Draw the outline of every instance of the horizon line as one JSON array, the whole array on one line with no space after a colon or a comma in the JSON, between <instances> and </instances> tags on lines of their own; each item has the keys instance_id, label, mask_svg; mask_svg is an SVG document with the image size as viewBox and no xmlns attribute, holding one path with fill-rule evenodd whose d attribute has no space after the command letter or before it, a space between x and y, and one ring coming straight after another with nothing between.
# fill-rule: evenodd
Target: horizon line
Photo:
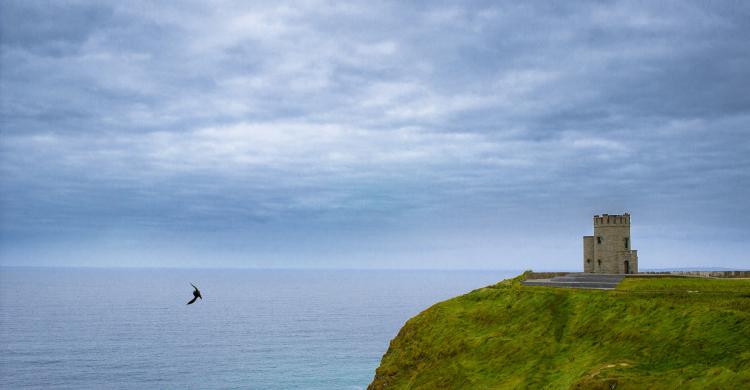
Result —
<instances>
[{"instance_id":1,"label":"horizon line","mask_svg":"<svg viewBox=\"0 0 750 390\"><path fill-rule=\"evenodd\" d=\"M167 270L245 270L268 271L477 271L516 273L522 273L526 271L543 272L569 272L574 273L583 271L566 269L532 269L468 268L406 268L372 267L355 268L343 267L220 267L189 267L167 266L112 266L90 265L26 265L0 264L0 268L57 269L87 269L154 270L162 269ZM642 272L669 271L748 271L750 268L733 267L696 266L698 267L677 267L645 268Z\"/></svg>"},{"instance_id":2,"label":"horizon line","mask_svg":"<svg viewBox=\"0 0 750 390\"><path fill-rule=\"evenodd\" d=\"M387 271L481 271L506 272L524 272L524 270L518 269L471 268L402 268L372 267L368 268L328 267L219 267L189 267L167 266L112 266L90 265L26 265L0 264L0 268L30 268L39 269L46 268L57 269L61 268L94 269L172 269L179 270L183 269L202 270L338 270L361 271L376 271L380 270Z\"/></svg>"}]
</instances>

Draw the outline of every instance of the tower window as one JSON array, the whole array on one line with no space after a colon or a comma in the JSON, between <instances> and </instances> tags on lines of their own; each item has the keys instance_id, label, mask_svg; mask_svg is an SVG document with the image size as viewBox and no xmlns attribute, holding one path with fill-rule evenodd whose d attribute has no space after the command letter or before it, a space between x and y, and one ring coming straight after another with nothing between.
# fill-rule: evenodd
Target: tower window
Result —
<instances>
[{"instance_id":1,"label":"tower window","mask_svg":"<svg viewBox=\"0 0 750 390\"><path fill-rule=\"evenodd\" d=\"M601 236L597 236L597 244L601 244L602 240Z\"/></svg>"},{"instance_id":2,"label":"tower window","mask_svg":"<svg viewBox=\"0 0 750 390\"><path fill-rule=\"evenodd\" d=\"M598 264L600 268L601 266L601 259L596 260L598 261Z\"/></svg>"},{"instance_id":3,"label":"tower window","mask_svg":"<svg viewBox=\"0 0 750 390\"><path fill-rule=\"evenodd\" d=\"M624 240L624 245L625 249L628 249L629 247L629 237L625 237Z\"/></svg>"},{"instance_id":4,"label":"tower window","mask_svg":"<svg viewBox=\"0 0 750 390\"><path fill-rule=\"evenodd\" d=\"M591 259L587 259L587 261L586 259L587 263L591 263Z\"/></svg>"}]
</instances>

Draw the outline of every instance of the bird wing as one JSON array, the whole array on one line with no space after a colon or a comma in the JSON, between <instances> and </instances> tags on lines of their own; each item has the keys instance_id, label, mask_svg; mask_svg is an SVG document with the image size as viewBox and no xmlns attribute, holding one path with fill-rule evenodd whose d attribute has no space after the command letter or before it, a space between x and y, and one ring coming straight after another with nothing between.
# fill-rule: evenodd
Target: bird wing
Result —
<instances>
[{"instance_id":1,"label":"bird wing","mask_svg":"<svg viewBox=\"0 0 750 390\"><path fill-rule=\"evenodd\" d=\"M191 283L190 283L193 288L194 286L195 291L198 291L200 294L200 291L196 286Z\"/></svg>"},{"instance_id":2,"label":"bird wing","mask_svg":"<svg viewBox=\"0 0 750 390\"><path fill-rule=\"evenodd\" d=\"M194 298L187 303L187 305L193 304L197 299L199 297L195 296Z\"/></svg>"}]
</instances>

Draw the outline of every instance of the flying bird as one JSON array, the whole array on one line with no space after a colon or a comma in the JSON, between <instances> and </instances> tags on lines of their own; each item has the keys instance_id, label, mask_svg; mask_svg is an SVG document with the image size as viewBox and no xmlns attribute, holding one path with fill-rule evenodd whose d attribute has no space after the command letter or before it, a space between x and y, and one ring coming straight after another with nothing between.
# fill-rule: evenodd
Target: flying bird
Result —
<instances>
[{"instance_id":1,"label":"flying bird","mask_svg":"<svg viewBox=\"0 0 750 390\"><path fill-rule=\"evenodd\" d=\"M199 297L202 301L202 297L199 289L191 283L190 282L191 285L194 289L193 294L194 298L187 303L187 305L193 304Z\"/></svg>"}]
</instances>

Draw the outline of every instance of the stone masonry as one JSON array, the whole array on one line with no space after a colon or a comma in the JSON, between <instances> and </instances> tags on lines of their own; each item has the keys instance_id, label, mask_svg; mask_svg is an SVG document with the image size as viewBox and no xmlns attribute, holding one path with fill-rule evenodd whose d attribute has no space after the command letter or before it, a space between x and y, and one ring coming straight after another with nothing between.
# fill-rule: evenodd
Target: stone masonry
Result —
<instances>
[{"instance_id":1,"label":"stone masonry","mask_svg":"<svg viewBox=\"0 0 750 390\"><path fill-rule=\"evenodd\" d=\"M638 264L637 251L631 249L630 228L630 216L627 212L621 215L612 215L606 214L593 216L594 236L583 236L583 258L584 272L589 273L618 274L632 274L638 272Z\"/></svg>"}]
</instances>

